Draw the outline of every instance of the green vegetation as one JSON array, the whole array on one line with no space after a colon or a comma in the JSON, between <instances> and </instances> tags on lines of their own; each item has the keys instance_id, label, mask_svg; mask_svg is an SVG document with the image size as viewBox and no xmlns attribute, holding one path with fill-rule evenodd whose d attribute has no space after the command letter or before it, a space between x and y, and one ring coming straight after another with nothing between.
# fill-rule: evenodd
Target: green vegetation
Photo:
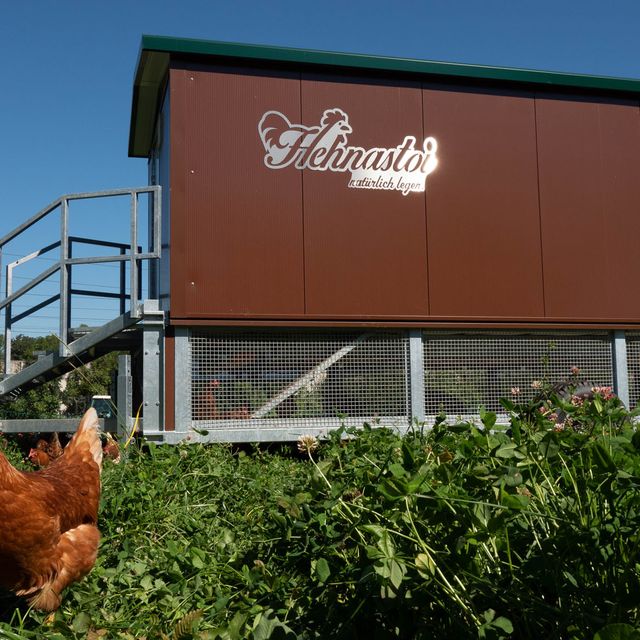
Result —
<instances>
[{"instance_id":1,"label":"green vegetation","mask_svg":"<svg viewBox=\"0 0 640 640\"><path fill-rule=\"evenodd\" d=\"M212 639L323 638L637 638L640 625L640 439L629 414L605 388L577 396L571 388L562 397L541 393L535 401L524 404L504 401L511 424L499 427L494 413L481 412L481 424L450 424L442 418L429 430L418 427L403 437L383 428L346 429L319 443L309 436L299 443L302 453L286 448L235 450L225 445L133 446L120 464L106 464L100 522L103 538L97 566L85 580L69 589L54 620L42 628L47 616L20 609L9 595L0 600L0 638L208 638Z\"/></svg>"},{"instance_id":2,"label":"green vegetation","mask_svg":"<svg viewBox=\"0 0 640 640\"><path fill-rule=\"evenodd\" d=\"M108 394L112 378L117 369L118 353L110 353L86 365L80 364L64 378L64 384L59 380L52 380L31 391L21 394L16 400L0 403L0 419L25 419L67 417L80 417L90 405L92 396ZM59 339L53 335L38 337L19 335L12 340L12 360L24 362L25 367L36 361L38 354L57 350L59 346Z\"/></svg>"}]
</instances>

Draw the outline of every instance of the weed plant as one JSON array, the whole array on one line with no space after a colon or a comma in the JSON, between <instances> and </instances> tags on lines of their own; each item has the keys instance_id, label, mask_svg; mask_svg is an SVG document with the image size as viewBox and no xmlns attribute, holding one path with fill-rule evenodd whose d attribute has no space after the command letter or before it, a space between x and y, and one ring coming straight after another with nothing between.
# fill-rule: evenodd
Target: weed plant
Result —
<instances>
[{"instance_id":1,"label":"weed plant","mask_svg":"<svg viewBox=\"0 0 640 640\"><path fill-rule=\"evenodd\" d=\"M498 426L495 414L482 411L478 423L459 423L440 417L432 428L417 426L404 436L384 428L341 429L320 443L309 437L299 440L300 454L290 449L238 451L224 445L147 446L129 451L122 463L105 465L100 523L103 536L97 565L88 577L67 591L61 608L50 621L6 595L0 602L0 638L209 638L213 639L322 638L637 638L640 623L640 436L633 426L633 417L606 388L579 393L569 385L561 393L542 390L533 402L502 401L510 423Z\"/></svg>"}]
</instances>

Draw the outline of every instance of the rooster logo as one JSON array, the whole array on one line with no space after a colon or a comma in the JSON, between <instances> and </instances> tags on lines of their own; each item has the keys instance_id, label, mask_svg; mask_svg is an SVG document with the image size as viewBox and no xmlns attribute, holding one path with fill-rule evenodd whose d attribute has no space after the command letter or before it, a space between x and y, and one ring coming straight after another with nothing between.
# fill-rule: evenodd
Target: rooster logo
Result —
<instances>
[{"instance_id":1,"label":"rooster logo","mask_svg":"<svg viewBox=\"0 0 640 640\"><path fill-rule=\"evenodd\" d=\"M266 111L258 124L258 132L265 151L264 162L268 169L279 169L291 166L300 170L307 169L315 171L348 172L352 174L348 182L348 188L363 189L397 190L404 195L425 190L427 176L434 171L438 163L437 152L437 141L432 137L425 138L420 146L415 136L407 135L398 146L388 148L378 147L365 148L347 145L348 135L353 132L348 116L342 109L332 108L324 111L319 125L310 127L300 124L293 124L280 111Z\"/></svg>"},{"instance_id":2,"label":"rooster logo","mask_svg":"<svg viewBox=\"0 0 640 640\"><path fill-rule=\"evenodd\" d=\"M347 140L347 134L351 133L352 129L349 123L347 114L339 108L325 110L319 126L307 127L299 124L293 125L284 114L277 111L269 111L264 114L258 126L258 131L266 153L264 160L266 166L273 169L286 167L294 163L297 168L302 169L313 159L313 153L345 145Z\"/></svg>"}]
</instances>

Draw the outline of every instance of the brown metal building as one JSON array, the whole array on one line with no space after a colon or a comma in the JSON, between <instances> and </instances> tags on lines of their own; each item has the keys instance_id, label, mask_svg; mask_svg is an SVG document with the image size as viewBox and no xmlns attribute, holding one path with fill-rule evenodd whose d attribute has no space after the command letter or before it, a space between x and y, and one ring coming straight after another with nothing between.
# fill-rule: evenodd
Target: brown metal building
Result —
<instances>
[{"instance_id":1,"label":"brown metal building","mask_svg":"<svg viewBox=\"0 0 640 640\"><path fill-rule=\"evenodd\" d=\"M170 297L170 322L259 320L327 322L493 322L595 324L632 324L640 320L640 300L627 287L640 276L635 244L639 229L640 178L636 156L640 147L640 116L636 82L569 76L156 38L145 38L136 78L130 146L130 155L150 157L158 163L157 178L167 192L169 219L164 242L169 245L170 266L161 282L162 292ZM436 138L438 163L424 192L403 195L395 190L349 188L344 171L267 167L257 125L265 113L278 110L294 125L317 125L326 110L337 107L347 113L352 130L347 143L364 148L395 148L407 136Z\"/></svg>"},{"instance_id":2,"label":"brown metal building","mask_svg":"<svg viewBox=\"0 0 640 640\"><path fill-rule=\"evenodd\" d=\"M195 419L232 429L301 430L300 394L306 389L319 428L341 415L405 422L444 410L462 414L474 411L479 403L496 406L498 395L541 376L564 376L573 364L601 383L615 384L622 397L635 403L635 332L640 326L640 299L634 287L640 276L636 245L640 230L640 83L635 81L144 36L134 89L129 155L149 158L152 181L163 187L163 252L158 278L161 307L168 313L165 425L181 430ZM187 375L190 399L177 391ZM207 405L206 395L224 406L224 412ZM272 406L267 402L280 394L285 398Z\"/></svg>"},{"instance_id":3,"label":"brown metal building","mask_svg":"<svg viewBox=\"0 0 640 640\"><path fill-rule=\"evenodd\" d=\"M142 252L135 234L139 190L124 190L133 198L131 246L111 243L121 254L90 259L130 264L130 287L120 290L121 316L90 337L67 343L72 289L61 277L61 353L14 380L0 382L0 396L31 384L46 371L60 372L70 358L118 347L111 338L124 335L138 354L145 436L175 442L203 427L217 440L284 440L348 423L375 421L404 428L414 419L427 422L442 409L453 416L475 414L480 404L499 411L499 398L518 386L526 396L534 380L565 378L574 365L594 384L613 385L624 402L634 407L640 397L640 263L635 252L640 229L640 81L144 36L134 84L129 154L148 159L153 198L150 248ZM150 260L149 302L137 305L139 263ZM52 206L0 240L0 247L52 210ZM61 274L87 259L72 258L70 250L59 257ZM25 287L0 303L9 313L4 335L10 338L10 304ZM65 216L69 201L86 193L57 200ZM120 375L125 392L130 377L126 365ZM60 247L70 244L64 223Z\"/></svg>"}]
</instances>

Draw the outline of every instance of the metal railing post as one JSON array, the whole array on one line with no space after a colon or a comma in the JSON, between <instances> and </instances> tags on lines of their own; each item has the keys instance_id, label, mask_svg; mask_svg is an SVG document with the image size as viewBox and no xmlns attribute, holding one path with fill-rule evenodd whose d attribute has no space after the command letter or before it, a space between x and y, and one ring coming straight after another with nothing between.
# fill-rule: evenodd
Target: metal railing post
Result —
<instances>
[{"instance_id":1,"label":"metal railing post","mask_svg":"<svg viewBox=\"0 0 640 640\"><path fill-rule=\"evenodd\" d=\"M155 193L149 194L147 210L148 230L148 245L150 253L156 251L156 240L154 224L154 213ZM158 299L157 272L157 265L155 261L151 261L148 267L148 293L147 297L151 299Z\"/></svg>"},{"instance_id":2,"label":"metal railing post","mask_svg":"<svg viewBox=\"0 0 640 640\"><path fill-rule=\"evenodd\" d=\"M138 298L138 272L137 249L137 195L134 191L131 195L131 224L130 231L131 235L130 258L130 313L131 317L139 317Z\"/></svg>"},{"instance_id":3,"label":"metal railing post","mask_svg":"<svg viewBox=\"0 0 640 640\"><path fill-rule=\"evenodd\" d=\"M69 276L68 251L69 247L68 240L68 217L69 203L67 198L63 198L61 202L61 221L60 254L60 315L59 338L60 342L59 349L60 356L64 356L68 355L68 338L69 316Z\"/></svg>"},{"instance_id":4,"label":"metal railing post","mask_svg":"<svg viewBox=\"0 0 640 640\"><path fill-rule=\"evenodd\" d=\"M151 194L153 199L153 230L154 234L153 247L153 253L159 257L161 253L162 232L161 225L161 219L162 201L160 187L156 186ZM160 262L152 261L155 271L154 280L154 284L156 291L156 297L159 298L160 292Z\"/></svg>"},{"instance_id":5,"label":"metal railing post","mask_svg":"<svg viewBox=\"0 0 640 640\"><path fill-rule=\"evenodd\" d=\"M124 314L126 310L126 263L123 261L119 263L119 289L120 293L119 304L119 310L120 316ZM122 248L120 250L120 255L126 255L126 249Z\"/></svg>"},{"instance_id":6,"label":"metal railing post","mask_svg":"<svg viewBox=\"0 0 640 640\"><path fill-rule=\"evenodd\" d=\"M67 274L67 328L70 328L72 320L72 300L73 278L72 266L69 263ZM67 242L68 248L67 258L70 259L73 257L73 245L72 247L73 240L69 237ZM65 344L67 344L67 340L65 340Z\"/></svg>"},{"instance_id":7,"label":"metal railing post","mask_svg":"<svg viewBox=\"0 0 640 640\"><path fill-rule=\"evenodd\" d=\"M4 343L4 377L10 376L11 362L12 318L12 306L10 303L5 309L5 320ZM10 297L12 290L12 270L10 265L7 265L6 270L6 297Z\"/></svg>"}]
</instances>

